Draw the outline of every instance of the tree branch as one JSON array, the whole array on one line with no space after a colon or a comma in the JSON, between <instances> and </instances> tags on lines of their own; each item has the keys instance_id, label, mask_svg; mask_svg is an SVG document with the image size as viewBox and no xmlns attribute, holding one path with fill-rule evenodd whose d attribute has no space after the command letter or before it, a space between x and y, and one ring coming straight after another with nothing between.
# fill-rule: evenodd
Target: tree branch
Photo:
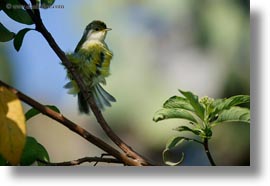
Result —
<instances>
[{"instance_id":1,"label":"tree branch","mask_svg":"<svg viewBox=\"0 0 270 186\"><path fill-rule=\"evenodd\" d=\"M134 159L140 163L142 165L151 165L151 163L143 157L136 152L121 139L117 136L107 123L98 107L97 106L93 98L89 93L80 76L80 74L76 73L75 69L73 67L71 62L67 59L65 54L60 48L57 44L52 36L48 31L44 25L41 19L34 14L32 10L28 9L26 9L29 15L32 19L36 26L36 30L40 32L47 41L50 46L56 54L61 60L63 64L68 70L72 75L84 97L87 98L88 103L96 118L98 122L109 138L123 151L130 157ZM27 5L27 3L23 0L18 0L23 6Z\"/></svg>"},{"instance_id":2,"label":"tree branch","mask_svg":"<svg viewBox=\"0 0 270 186\"><path fill-rule=\"evenodd\" d=\"M43 114L57 121L63 125L79 135L88 141L116 158L124 163L124 164L133 166L137 166L142 165L137 161L136 161L130 158L126 155L122 153L121 153L100 139L90 133L78 125L77 125L68 119L64 116L45 106L36 101L19 91L9 85L8 85L0 80L0 85L5 87L9 89L11 91L18 96L18 98L39 111Z\"/></svg>"},{"instance_id":3,"label":"tree branch","mask_svg":"<svg viewBox=\"0 0 270 186\"><path fill-rule=\"evenodd\" d=\"M203 144L205 151L209 160L211 165L213 166L217 166L216 165L209 150L208 144L208 140L209 139L205 138Z\"/></svg>"},{"instance_id":4,"label":"tree branch","mask_svg":"<svg viewBox=\"0 0 270 186\"><path fill-rule=\"evenodd\" d=\"M36 0L30 0L30 1L32 5L32 9L35 15L40 19L40 12L38 6L39 6Z\"/></svg>"},{"instance_id":5,"label":"tree branch","mask_svg":"<svg viewBox=\"0 0 270 186\"><path fill-rule=\"evenodd\" d=\"M75 160L63 162L56 163L48 162L41 160L37 160L42 163L43 163L47 166L72 166L79 165L86 162L92 163L93 162L97 162L112 163L121 164L124 162L117 160L119 159L109 158L93 157L86 157L82 158Z\"/></svg>"}]
</instances>

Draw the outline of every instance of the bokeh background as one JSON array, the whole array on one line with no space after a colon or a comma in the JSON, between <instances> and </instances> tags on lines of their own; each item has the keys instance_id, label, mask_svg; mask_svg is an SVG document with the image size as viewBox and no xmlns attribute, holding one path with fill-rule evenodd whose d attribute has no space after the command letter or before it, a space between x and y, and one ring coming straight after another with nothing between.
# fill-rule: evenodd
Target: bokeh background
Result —
<instances>
[{"instance_id":1,"label":"bokeh background","mask_svg":"<svg viewBox=\"0 0 270 186\"><path fill-rule=\"evenodd\" d=\"M152 121L153 114L160 108L165 100L174 95L179 95L178 89L189 90L200 96L219 98L240 94L249 94L250 62L250 49L249 0L115 0L88 0L72 1L56 0L55 5L63 5L62 8L53 8L41 11L42 18L46 26L62 49L68 52L73 51L82 35L85 26L94 19L102 20L112 29L107 36L106 41L108 45L115 54L111 66L111 75L107 80L107 84L104 88L110 92L118 101L103 114L110 125L120 137L141 154L162 164L162 152L168 139L179 134L171 129L186 122L179 120L169 120L156 123ZM60 61L46 42L39 33L33 31L26 34L21 51L15 52L12 41L5 43L0 43L0 79L10 84L35 99L46 105L56 105L63 114L83 127L111 143L97 124L93 115L89 116L79 114L77 110L77 98L69 95L63 86L67 81L66 74ZM66 161L86 156L98 156L103 152L49 118L40 115L31 119L27 124L28 135L36 138L48 150L52 162ZM217 165L250 165L250 128L247 124L235 123L225 123L216 127L213 132L213 137L210 142L210 149ZM178 156L180 152L185 152L185 159L182 165L194 165L198 166L209 165L209 161L200 145L189 142L180 146L173 155ZM16 33L26 26L9 19L1 10L0 20L8 29ZM30 107L24 104L25 113Z\"/></svg>"}]
</instances>

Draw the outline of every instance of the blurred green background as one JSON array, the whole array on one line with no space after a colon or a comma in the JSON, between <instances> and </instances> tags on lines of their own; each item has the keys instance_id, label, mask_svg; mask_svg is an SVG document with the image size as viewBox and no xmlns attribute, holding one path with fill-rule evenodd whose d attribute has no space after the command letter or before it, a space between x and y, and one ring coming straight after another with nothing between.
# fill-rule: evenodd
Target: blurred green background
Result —
<instances>
[{"instance_id":1,"label":"blurred green background","mask_svg":"<svg viewBox=\"0 0 270 186\"><path fill-rule=\"evenodd\" d=\"M104 88L110 92L118 101L104 112L105 117L110 125L120 137L141 154L158 162L162 162L162 152L168 139L180 133L170 130L181 124L182 120L169 120L156 123L152 121L153 114L160 108L165 100L174 95L179 95L178 89L189 90L200 96L209 96L215 98L220 98L240 94L249 94L250 64L250 54L249 1L245 0L117 0L88 0L72 1L56 0L55 5L64 5L64 8L53 8L41 11L42 18L46 26L62 49L67 52L73 51L81 36L86 25L94 19L103 20L112 30L107 36L106 42L115 55L111 64L111 75L107 80L107 84ZM16 52L11 41L7 43L0 43L0 79L8 83L42 103L56 105L62 113L88 130L111 143L97 124L93 116L80 115L77 110L77 98L67 94L63 86L67 81L65 72L57 57L39 33L35 32L29 32L24 39L23 45L20 51ZM47 148L53 162L65 161L79 158L85 156L98 156L103 152L47 117L40 115L29 121L27 125L28 135L34 137ZM227 123L216 127L213 132L213 137L209 144L213 157L218 165L250 165L250 128L247 124L233 123ZM185 159L182 165L210 165L201 145L190 143L178 147L175 155L180 152L185 152ZM16 33L26 26L9 19L1 10L0 20L8 29ZM30 106L24 105L26 112Z\"/></svg>"}]
</instances>

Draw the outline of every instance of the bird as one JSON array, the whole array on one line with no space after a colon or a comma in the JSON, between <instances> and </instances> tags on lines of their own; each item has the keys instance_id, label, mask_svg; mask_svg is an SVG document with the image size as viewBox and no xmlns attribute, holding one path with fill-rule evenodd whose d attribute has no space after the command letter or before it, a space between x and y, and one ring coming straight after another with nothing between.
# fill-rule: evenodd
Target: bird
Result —
<instances>
[{"instance_id":1,"label":"bird","mask_svg":"<svg viewBox=\"0 0 270 186\"><path fill-rule=\"evenodd\" d=\"M97 106L100 110L104 110L106 106L109 107L111 106L111 102L116 102L116 99L101 86L106 84L106 79L104 79L110 75L110 65L113 55L112 51L110 50L105 42L105 39L108 31L112 30L111 28L107 28L106 24L99 20L95 20L87 25L81 38L74 51L70 53L66 53L68 60L72 63L73 67L77 73L79 73L89 93L94 99ZM79 88L77 84L74 80L71 74L67 71L67 76L70 81L64 85L64 88L69 89L67 93L79 96L78 97L78 107L80 113L90 114L91 110L88 104L87 100L82 93Z\"/></svg>"}]
</instances>

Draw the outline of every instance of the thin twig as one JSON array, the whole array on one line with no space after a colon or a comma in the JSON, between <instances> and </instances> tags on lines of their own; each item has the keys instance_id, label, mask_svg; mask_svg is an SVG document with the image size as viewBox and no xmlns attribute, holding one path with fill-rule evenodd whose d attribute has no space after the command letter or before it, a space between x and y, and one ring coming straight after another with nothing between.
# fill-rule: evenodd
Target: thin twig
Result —
<instances>
[{"instance_id":1,"label":"thin twig","mask_svg":"<svg viewBox=\"0 0 270 186\"><path fill-rule=\"evenodd\" d=\"M108 158L94 157L86 157L82 158L75 160L63 162L54 163L50 162L48 162L41 160L37 160L37 161L42 163L46 165L47 166L72 166L79 165L86 162L90 163L94 162L98 162L111 163L122 164L122 162L116 159L112 158Z\"/></svg>"},{"instance_id":2,"label":"thin twig","mask_svg":"<svg viewBox=\"0 0 270 186\"><path fill-rule=\"evenodd\" d=\"M102 153L104 154L101 154L100 158L103 158L105 156L110 156L112 155L108 154ZM96 161L94 165L92 166L96 166L99 162L100 161Z\"/></svg>"},{"instance_id":3,"label":"thin twig","mask_svg":"<svg viewBox=\"0 0 270 186\"><path fill-rule=\"evenodd\" d=\"M28 9L26 9L29 15L32 19L36 26L36 30L40 32L47 41L50 46L61 60L63 64L68 70L72 75L84 97L87 98L88 103L96 118L98 122L104 131L111 140L123 151L130 157L134 159L140 163L142 165L153 165L149 161L136 152L114 133L114 132L110 127L104 118L101 112L97 106L93 98L89 93L81 78L80 74L76 73L75 69L73 68L72 64L67 58L65 54L60 48L46 28L43 23L42 20L35 15L32 10ZM23 0L18 0L23 6L27 5L27 3Z\"/></svg>"},{"instance_id":4,"label":"thin twig","mask_svg":"<svg viewBox=\"0 0 270 186\"><path fill-rule=\"evenodd\" d=\"M0 80L0 85L5 87L9 89L11 91L18 96L18 98L39 111L43 114L57 121L63 125L79 135L91 143L120 160L125 164L133 166L137 166L141 164L140 163L130 158L126 155L122 153L121 153L100 139L90 133L78 125L74 123L61 114L60 114L49 108L43 105L26 95Z\"/></svg>"},{"instance_id":5,"label":"thin twig","mask_svg":"<svg viewBox=\"0 0 270 186\"><path fill-rule=\"evenodd\" d=\"M209 150L208 144L208 140L209 139L205 138L203 144L205 151L209 160L211 165L213 166L217 166L216 165Z\"/></svg>"}]
</instances>

